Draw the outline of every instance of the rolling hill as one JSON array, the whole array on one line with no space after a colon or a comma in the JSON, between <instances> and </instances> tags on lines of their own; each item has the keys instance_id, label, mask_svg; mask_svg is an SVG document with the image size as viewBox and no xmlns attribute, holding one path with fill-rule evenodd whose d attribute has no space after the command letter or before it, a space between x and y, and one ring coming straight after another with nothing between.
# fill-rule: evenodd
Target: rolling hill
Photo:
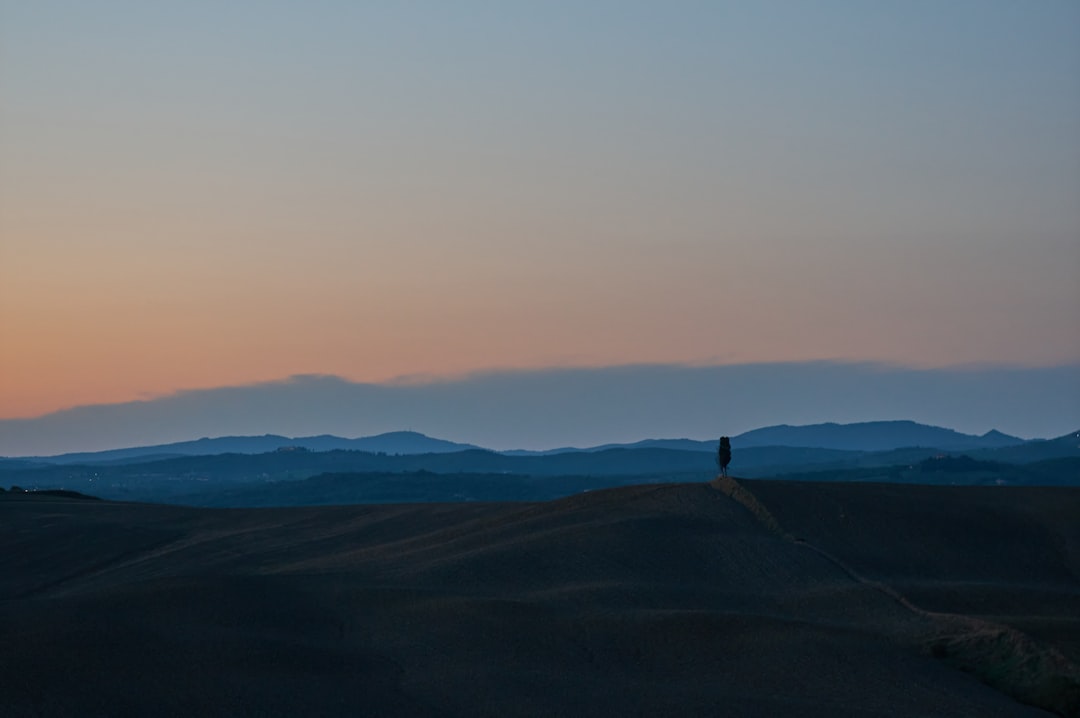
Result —
<instances>
[{"instance_id":1,"label":"rolling hill","mask_svg":"<svg viewBox=\"0 0 1080 718\"><path fill-rule=\"evenodd\" d=\"M7 716L135 715L182 716L406 715L433 716L657 715L806 716L1046 716L1030 703L1068 716L1078 709L1080 566L1080 489L965 488L764 482L630 486L545 503L473 503L271 509L214 510L0 494L0 699Z\"/></svg>"}]
</instances>

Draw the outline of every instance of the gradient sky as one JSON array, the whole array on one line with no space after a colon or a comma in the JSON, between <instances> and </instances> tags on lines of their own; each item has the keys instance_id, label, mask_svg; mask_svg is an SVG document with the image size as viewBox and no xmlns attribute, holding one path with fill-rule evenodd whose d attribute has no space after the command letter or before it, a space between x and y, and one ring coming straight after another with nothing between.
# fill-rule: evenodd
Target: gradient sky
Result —
<instances>
[{"instance_id":1,"label":"gradient sky","mask_svg":"<svg viewBox=\"0 0 1080 718\"><path fill-rule=\"evenodd\" d=\"M297 374L330 374L370 383L411 375L442 377L486 369L668 363L700 365L840 359L927 368L977 364L1051 366L1080 362L1080 4L1070 0L850 2L345 2L70 2L0 0L0 418L27 417L76 405L128 401L188 389L271 381Z\"/></svg>"}]
</instances>

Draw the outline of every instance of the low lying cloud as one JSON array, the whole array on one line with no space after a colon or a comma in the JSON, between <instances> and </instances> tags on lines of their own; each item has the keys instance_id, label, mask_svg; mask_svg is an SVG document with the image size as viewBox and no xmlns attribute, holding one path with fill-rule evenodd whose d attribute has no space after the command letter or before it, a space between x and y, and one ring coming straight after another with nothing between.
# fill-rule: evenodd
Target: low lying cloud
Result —
<instances>
[{"instance_id":1,"label":"low lying cloud","mask_svg":"<svg viewBox=\"0 0 1080 718\"><path fill-rule=\"evenodd\" d=\"M79 407L35 418L0 420L0 456L42 455L181 441L205 436L275 434L306 436L328 433L352 437L410 428L433 436L496 448L546 448L654 438L713 438L769 425L907 419L978 434L994 428L1026 438L1059 436L1080 427L1080 364L1043 368L979 367L914 369L875 364L821 361L717 366L646 365L487 372L451 379L422 379L370 385L325 375L301 375L274 382L188 391L143 401Z\"/></svg>"}]
</instances>

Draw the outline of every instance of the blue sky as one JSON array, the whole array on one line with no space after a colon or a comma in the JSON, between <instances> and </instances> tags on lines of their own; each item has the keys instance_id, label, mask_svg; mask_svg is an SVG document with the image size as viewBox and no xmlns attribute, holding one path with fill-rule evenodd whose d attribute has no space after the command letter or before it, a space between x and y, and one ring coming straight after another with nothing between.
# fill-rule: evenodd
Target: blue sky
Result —
<instances>
[{"instance_id":1,"label":"blue sky","mask_svg":"<svg viewBox=\"0 0 1080 718\"><path fill-rule=\"evenodd\" d=\"M1067 366L1080 359L1080 6L1073 2L487 2L33 2L0 2L0 329L0 417L29 417L68 407L324 374L372 384L417 375L444 379L476 372L651 364L702 365L820 361L871 362L919 368Z\"/></svg>"}]
</instances>

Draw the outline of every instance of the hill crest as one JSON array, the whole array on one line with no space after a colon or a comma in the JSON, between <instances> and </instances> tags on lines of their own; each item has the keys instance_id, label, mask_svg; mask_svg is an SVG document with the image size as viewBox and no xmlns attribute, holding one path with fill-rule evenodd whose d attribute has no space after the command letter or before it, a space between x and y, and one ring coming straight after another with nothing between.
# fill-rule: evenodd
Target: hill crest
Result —
<instances>
[{"instance_id":1,"label":"hill crest","mask_svg":"<svg viewBox=\"0 0 1080 718\"><path fill-rule=\"evenodd\" d=\"M783 446L865 451L879 451L911 447L923 447L954 451L1012 446L1027 443L1023 439L992 430L980 436L961 433L952 429L923 424L908 420L895 420L843 424L829 423L796 426L784 424L749 431L733 438L733 443L743 448L766 446Z\"/></svg>"}]
</instances>

